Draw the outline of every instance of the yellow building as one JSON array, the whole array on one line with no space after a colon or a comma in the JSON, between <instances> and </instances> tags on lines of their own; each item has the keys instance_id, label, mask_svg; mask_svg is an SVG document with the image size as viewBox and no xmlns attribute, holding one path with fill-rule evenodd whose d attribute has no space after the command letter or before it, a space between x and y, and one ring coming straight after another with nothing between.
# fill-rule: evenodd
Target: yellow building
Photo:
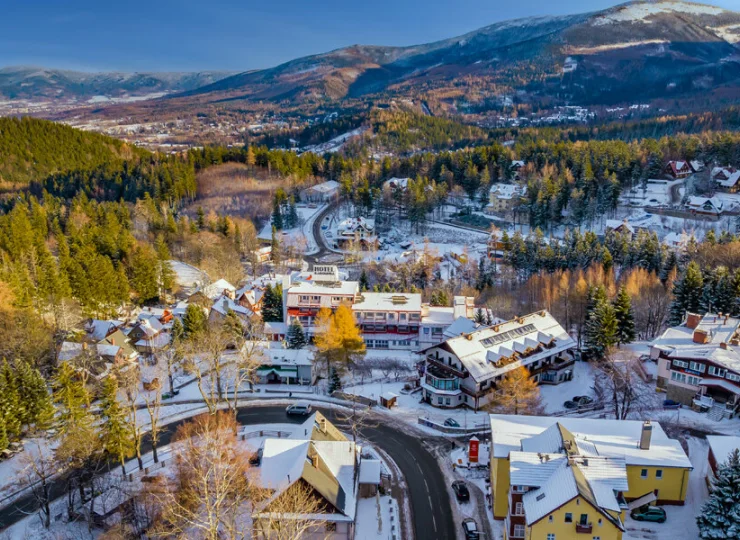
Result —
<instances>
[{"instance_id":1,"label":"yellow building","mask_svg":"<svg viewBox=\"0 0 740 540\"><path fill-rule=\"evenodd\" d=\"M507 539L526 538L549 540L547 534L555 534L557 539L571 537L549 529L544 525L561 526L569 530L581 521L581 513L586 515L593 528L592 537L621 539L621 518L626 510L655 501L661 504L684 504L691 464L678 441L669 439L658 423L596 419L491 415L492 445L490 466L494 517L506 521ZM557 509L553 508L544 514L526 510L525 501L544 486L558 467L562 467L565 462L579 493L561 502ZM575 506L594 507L588 512L563 510ZM604 483L600 474L612 479L613 483ZM598 517L597 513L612 517ZM567 520L565 514L572 514Z\"/></svg>"}]
</instances>

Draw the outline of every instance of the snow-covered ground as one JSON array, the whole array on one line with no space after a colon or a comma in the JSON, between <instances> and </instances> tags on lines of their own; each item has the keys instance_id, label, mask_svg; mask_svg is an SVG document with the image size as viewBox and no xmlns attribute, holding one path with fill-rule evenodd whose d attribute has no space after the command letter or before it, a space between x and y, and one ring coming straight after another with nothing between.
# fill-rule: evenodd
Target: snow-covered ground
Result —
<instances>
[{"instance_id":1,"label":"snow-covered ground","mask_svg":"<svg viewBox=\"0 0 740 540\"><path fill-rule=\"evenodd\" d=\"M593 396L594 392L594 369L590 363L578 361L573 365L573 380L554 385L544 385L540 386L540 392L545 411L548 414L565 411L565 409L563 405L565 401L570 400L575 396Z\"/></svg>"},{"instance_id":2,"label":"snow-covered ground","mask_svg":"<svg viewBox=\"0 0 740 540\"><path fill-rule=\"evenodd\" d=\"M192 293L197 287L201 286L208 281L208 277L204 272L193 266L183 262L175 260L170 260L169 262L170 266L175 274L175 280L177 285L186 293Z\"/></svg>"},{"instance_id":3,"label":"snow-covered ground","mask_svg":"<svg viewBox=\"0 0 740 540\"><path fill-rule=\"evenodd\" d=\"M698 538L698 530L695 519L700 514L702 506L708 496L708 492L705 480L708 470L708 444L705 439L689 438L689 457L694 468L690 473L685 506L674 506L666 505L662 507L666 512L667 518L665 523L638 522L627 516L625 522L626 531L622 540L637 540L648 539L652 540L665 539L691 539Z\"/></svg>"},{"instance_id":4,"label":"snow-covered ground","mask_svg":"<svg viewBox=\"0 0 740 540\"><path fill-rule=\"evenodd\" d=\"M299 226L291 229L285 229L279 233L279 238L283 245L290 245L296 247L302 253L314 253L317 249L309 223L312 224L316 216L324 209L326 205L316 205L296 204L296 210L298 216ZM257 238L267 241L272 239L272 225L269 220L260 232Z\"/></svg>"}]
</instances>

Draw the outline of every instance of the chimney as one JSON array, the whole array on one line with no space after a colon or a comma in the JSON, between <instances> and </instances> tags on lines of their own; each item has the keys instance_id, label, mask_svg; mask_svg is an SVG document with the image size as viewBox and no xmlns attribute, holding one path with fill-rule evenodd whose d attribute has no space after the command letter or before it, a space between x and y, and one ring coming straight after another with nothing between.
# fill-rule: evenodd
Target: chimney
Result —
<instances>
[{"instance_id":1,"label":"chimney","mask_svg":"<svg viewBox=\"0 0 740 540\"><path fill-rule=\"evenodd\" d=\"M83 350L87 350L88 348L88 343L86 342L82 342L82 348Z\"/></svg>"},{"instance_id":2,"label":"chimney","mask_svg":"<svg viewBox=\"0 0 740 540\"><path fill-rule=\"evenodd\" d=\"M695 329L693 333L692 339L693 343L704 344L710 341L710 336L706 331L699 329Z\"/></svg>"},{"instance_id":3,"label":"chimney","mask_svg":"<svg viewBox=\"0 0 740 540\"><path fill-rule=\"evenodd\" d=\"M322 418L319 419L319 427L322 432L325 432L326 430L326 419L322 417Z\"/></svg>"},{"instance_id":4,"label":"chimney","mask_svg":"<svg viewBox=\"0 0 740 540\"><path fill-rule=\"evenodd\" d=\"M699 324L701 320L701 316L699 314L689 313L688 312L687 317L686 324L687 328L694 330Z\"/></svg>"},{"instance_id":5,"label":"chimney","mask_svg":"<svg viewBox=\"0 0 740 540\"><path fill-rule=\"evenodd\" d=\"M650 446L652 430L652 426L650 421L645 421L642 427L640 440L639 447L642 450L649 450Z\"/></svg>"},{"instance_id":6,"label":"chimney","mask_svg":"<svg viewBox=\"0 0 740 540\"><path fill-rule=\"evenodd\" d=\"M728 347L726 342L721 342L720 344L720 348L727 351Z\"/></svg>"}]
</instances>

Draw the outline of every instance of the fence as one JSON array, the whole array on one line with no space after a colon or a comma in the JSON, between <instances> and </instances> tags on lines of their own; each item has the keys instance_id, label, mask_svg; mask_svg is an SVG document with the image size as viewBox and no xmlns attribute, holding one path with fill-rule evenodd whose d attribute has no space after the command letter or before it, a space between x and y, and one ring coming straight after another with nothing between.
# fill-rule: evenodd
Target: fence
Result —
<instances>
[{"instance_id":1,"label":"fence","mask_svg":"<svg viewBox=\"0 0 740 540\"><path fill-rule=\"evenodd\" d=\"M418 422L419 425L423 425L448 434L459 435L486 434L491 432L490 424L480 424L464 427L455 427L437 423L427 418L419 417Z\"/></svg>"},{"instance_id":2,"label":"fence","mask_svg":"<svg viewBox=\"0 0 740 540\"><path fill-rule=\"evenodd\" d=\"M274 430L256 430L254 431L246 432L242 432L240 435L241 440L244 440L257 437L267 437L286 438L290 436L291 432L286 431Z\"/></svg>"}]
</instances>

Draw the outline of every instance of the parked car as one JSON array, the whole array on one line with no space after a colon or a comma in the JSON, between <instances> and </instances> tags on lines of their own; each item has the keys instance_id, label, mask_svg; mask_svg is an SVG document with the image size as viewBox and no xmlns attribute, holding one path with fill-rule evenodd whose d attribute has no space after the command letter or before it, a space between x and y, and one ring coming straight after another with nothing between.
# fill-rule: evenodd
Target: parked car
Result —
<instances>
[{"instance_id":1,"label":"parked car","mask_svg":"<svg viewBox=\"0 0 740 540\"><path fill-rule=\"evenodd\" d=\"M444 422L444 426L451 427L460 427L460 425L457 421L452 418L447 418Z\"/></svg>"},{"instance_id":2,"label":"parked car","mask_svg":"<svg viewBox=\"0 0 740 540\"><path fill-rule=\"evenodd\" d=\"M289 415L294 415L307 416L312 413L312 407L310 403L304 401L300 401L290 405L286 409L286 413Z\"/></svg>"},{"instance_id":3,"label":"parked car","mask_svg":"<svg viewBox=\"0 0 740 540\"><path fill-rule=\"evenodd\" d=\"M669 410L673 410L680 409L682 405L680 403L670 399L667 399L663 401L663 408Z\"/></svg>"},{"instance_id":4,"label":"parked car","mask_svg":"<svg viewBox=\"0 0 740 540\"><path fill-rule=\"evenodd\" d=\"M259 448L256 452L251 455L249 459L249 464L254 466L258 466L261 465L261 461L263 456L263 448Z\"/></svg>"},{"instance_id":5,"label":"parked car","mask_svg":"<svg viewBox=\"0 0 740 540\"><path fill-rule=\"evenodd\" d=\"M639 356L639 360L642 362L646 362L651 360L651 356L647 354L643 354Z\"/></svg>"},{"instance_id":6,"label":"parked car","mask_svg":"<svg viewBox=\"0 0 740 540\"><path fill-rule=\"evenodd\" d=\"M639 521L648 521L662 523L666 521L666 513L664 509L656 506L644 506L632 511L631 514L632 519Z\"/></svg>"},{"instance_id":7,"label":"parked car","mask_svg":"<svg viewBox=\"0 0 740 540\"><path fill-rule=\"evenodd\" d=\"M573 409L583 407L589 405L593 403L593 398L586 396L575 396L570 400L564 402L564 407L567 409Z\"/></svg>"},{"instance_id":8,"label":"parked car","mask_svg":"<svg viewBox=\"0 0 740 540\"><path fill-rule=\"evenodd\" d=\"M477 528L477 524L473 518L465 518L462 522L462 527L464 532L464 536L466 540L479 540L480 534Z\"/></svg>"},{"instance_id":9,"label":"parked car","mask_svg":"<svg viewBox=\"0 0 740 540\"><path fill-rule=\"evenodd\" d=\"M463 481L459 480L452 483L452 487L458 501L461 502L468 502L470 499L470 494L468 489L466 485Z\"/></svg>"}]
</instances>

